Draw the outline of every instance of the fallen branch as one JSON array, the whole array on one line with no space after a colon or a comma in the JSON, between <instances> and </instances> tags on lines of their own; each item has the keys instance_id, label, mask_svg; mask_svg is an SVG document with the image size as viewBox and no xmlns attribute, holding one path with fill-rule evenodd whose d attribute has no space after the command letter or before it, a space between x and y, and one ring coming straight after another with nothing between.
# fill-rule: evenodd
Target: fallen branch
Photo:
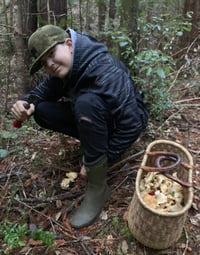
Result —
<instances>
[{"instance_id":1,"label":"fallen branch","mask_svg":"<svg viewBox=\"0 0 200 255\"><path fill-rule=\"evenodd\" d=\"M13 172L6 174L2 174L0 175L0 179L2 179L9 178L14 176L19 177L21 175L23 177L30 177L30 175L26 173L18 172Z\"/></svg>"},{"instance_id":2,"label":"fallen branch","mask_svg":"<svg viewBox=\"0 0 200 255\"><path fill-rule=\"evenodd\" d=\"M184 103L185 102L189 102L193 101L200 100L200 97L196 97L194 98L185 99L179 100L174 102L174 104Z\"/></svg>"},{"instance_id":3,"label":"fallen branch","mask_svg":"<svg viewBox=\"0 0 200 255\"><path fill-rule=\"evenodd\" d=\"M19 201L26 202L32 202L30 203L37 202L42 202L47 203L52 202L58 200L62 200L75 198L81 195L83 193L79 191L77 192L71 193L67 193L59 195L53 197L49 197L44 199L40 198L20 198Z\"/></svg>"},{"instance_id":4,"label":"fallen branch","mask_svg":"<svg viewBox=\"0 0 200 255\"><path fill-rule=\"evenodd\" d=\"M130 162L133 160L135 160L135 158L141 156L144 152L144 150L143 150L139 152L130 156L129 156L122 160L116 163L109 168L109 171L111 171L116 168L123 164Z\"/></svg>"},{"instance_id":5,"label":"fallen branch","mask_svg":"<svg viewBox=\"0 0 200 255\"><path fill-rule=\"evenodd\" d=\"M171 119L177 114L183 110L181 107L179 110L171 115L163 122L161 126L157 128L157 131L161 130L162 128L165 124L166 123Z\"/></svg>"},{"instance_id":6,"label":"fallen branch","mask_svg":"<svg viewBox=\"0 0 200 255\"><path fill-rule=\"evenodd\" d=\"M189 239L188 234L185 227L184 226L184 230L186 238L186 242L184 251L182 255L185 255L188 249Z\"/></svg>"},{"instance_id":7,"label":"fallen branch","mask_svg":"<svg viewBox=\"0 0 200 255\"><path fill-rule=\"evenodd\" d=\"M122 187L122 185L128 178L128 176L126 176L113 190L114 191L120 187L121 185Z\"/></svg>"},{"instance_id":8,"label":"fallen branch","mask_svg":"<svg viewBox=\"0 0 200 255\"><path fill-rule=\"evenodd\" d=\"M57 221L51 217L48 216L41 212L40 212L29 205L15 198L14 199L15 201L19 203L33 211L45 218L49 220L51 225L52 225L52 223L56 224L59 227L65 231L69 233L69 229L68 229L61 224ZM77 240L78 238L70 233L69 235L72 239Z\"/></svg>"},{"instance_id":9,"label":"fallen branch","mask_svg":"<svg viewBox=\"0 0 200 255\"><path fill-rule=\"evenodd\" d=\"M200 107L200 104L186 104L188 103L184 104L181 103L180 105L183 107L196 107L194 108L199 107Z\"/></svg>"}]
</instances>

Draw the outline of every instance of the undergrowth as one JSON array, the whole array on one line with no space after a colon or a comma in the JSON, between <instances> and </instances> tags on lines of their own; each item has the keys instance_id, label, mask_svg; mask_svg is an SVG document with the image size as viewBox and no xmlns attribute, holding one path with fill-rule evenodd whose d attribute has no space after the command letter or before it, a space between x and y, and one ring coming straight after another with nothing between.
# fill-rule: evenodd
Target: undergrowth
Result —
<instances>
[{"instance_id":1,"label":"undergrowth","mask_svg":"<svg viewBox=\"0 0 200 255\"><path fill-rule=\"evenodd\" d=\"M170 88L174 79L174 73L176 70L176 62L173 58L173 54L176 49L177 42L178 42L184 31L190 31L191 27L191 17L183 18L182 16L176 17L152 17L151 22L146 22L145 18L141 15L138 20L138 32L140 39L136 49L133 48L133 41L127 34L127 32L119 31L115 32L111 31L107 32L107 36L111 37L114 43L118 45L117 50L111 48L111 51L115 51L115 54L120 54L122 58L129 67L131 71L133 79L139 88L144 96L144 100L149 110L151 117L159 121L162 121L166 110L173 106L172 95L171 97Z\"/></svg>"}]
</instances>

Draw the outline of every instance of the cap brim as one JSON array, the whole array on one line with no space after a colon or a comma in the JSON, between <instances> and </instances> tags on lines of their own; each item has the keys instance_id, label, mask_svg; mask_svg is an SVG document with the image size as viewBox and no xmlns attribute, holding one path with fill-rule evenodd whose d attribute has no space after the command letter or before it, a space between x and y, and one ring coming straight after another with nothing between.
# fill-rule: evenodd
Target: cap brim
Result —
<instances>
[{"instance_id":1,"label":"cap brim","mask_svg":"<svg viewBox=\"0 0 200 255\"><path fill-rule=\"evenodd\" d=\"M34 62L31 67L29 73L30 71L30 75L32 75L38 71L42 68L41 59L47 52L57 44L59 43L57 42L56 42L53 44L44 51Z\"/></svg>"}]
</instances>

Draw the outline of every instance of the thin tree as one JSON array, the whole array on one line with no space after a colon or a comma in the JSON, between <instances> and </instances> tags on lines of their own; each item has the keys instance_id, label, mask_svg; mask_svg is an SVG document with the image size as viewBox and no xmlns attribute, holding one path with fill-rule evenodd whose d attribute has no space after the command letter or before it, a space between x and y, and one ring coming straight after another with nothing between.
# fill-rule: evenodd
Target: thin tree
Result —
<instances>
[{"instance_id":1,"label":"thin tree","mask_svg":"<svg viewBox=\"0 0 200 255\"><path fill-rule=\"evenodd\" d=\"M52 24L58 25L64 28L66 27L67 19L67 1L59 0L39 0L38 3L38 11L39 21L40 25L49 24L51 23Z\"/></svg>"},{"instance_id":2,"label":"thin tree","mask_svg":"<svg viewBox=\"0 0 200 255\"><path fill-rule=\"evenodd\" d=\"M106 13L107 9L106 0L98 0L98 31L100 32L104 31L105 20L106 18Z\"/></svg>"},{"instance_id":3,"label":"thin tree","mask_svg":"<svg viewBox=\"0 0 200 255\"><path fill-rule=\"evenodd\" d=\"M15 75L15 82L17 89L18 94L20 95L28 84L29 84L28 68L25 63L28 62L24 60L28 57L27 50L26 35L23 29L24 26L25 28L23 21L24 23L24 12L25 6L23 5L25 1L17 0L15 5L14 8L15 14L14 12L15 17L14 30L14 39L15 51L15 55L12 62L13 64L12 66L13 70L12 70Z\"/></svg>"},{"instance_id":4,"label":"thin tree","mask_svg":"<svg viewBox=\"0 0 200 255\"><path fill-rule=\"evenodd\" d=\"M199 33L200 15L200 1L198 0L185 0L184 6L184 10L183 10L185 17L187 14L188 13L192 13L192 27L191 32L184 32L183 36L180 41L180 47L183 48L181 49L186 48L192 44L194 44L194 46L196 41L196 44L198 39Z\"/></svg>"},{"instance_id":5,"label":"thin tree","mask_svg":"<svg viewBox=\"0 0 200 255\"><path fill-rule=\"evenodd\" d=\"M132 40L132 45L134 49L136 49L138 38L137 24L138 10L139 3L138 0L124 0L122 1L121 16L121 28L126 30Z\"/></svg>"}]
</instances>

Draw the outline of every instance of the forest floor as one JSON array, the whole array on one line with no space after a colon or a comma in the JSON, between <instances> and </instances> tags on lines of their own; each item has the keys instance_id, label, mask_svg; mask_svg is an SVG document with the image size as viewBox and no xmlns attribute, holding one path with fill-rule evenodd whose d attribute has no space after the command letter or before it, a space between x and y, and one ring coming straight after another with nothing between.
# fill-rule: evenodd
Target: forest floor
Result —
<instances>
[{"instance_id":1,"label":"forest floor","mask_svg":"<svg viewBox=\"0 0 200 255\"><path fill-rule=\"evenodd\" d=\"M86 179L80 176L66 189L62 189L60 184L68 172L74 171L79 173L80 167L81 149L78 141L66 136L40 129L31 119L23 125L22 129L13 129L12 124L12 118L10 114L2 116L1 133L1 148L11 152L0 161L0 220L1 224L0 233L0 254L27 255L51 254L60 255L142 255L200 255L200 249L200 91L199 87L200 79L182 82L174 88L175 105L167 114L166 118L162 123L150 122L146 131L134 145L129 152L129 156L135 155L134 159L129 166L132 170L123 168L123 164L108 173L110 185L112 189L112 195L96 222L90 227L77 230L70 227L69 218L77 206L84 193ZM151 249L138 242L131 233L127 224L127 213L134 193L137 171L142 161L145 149L153 140L166 139L182 144L191 154L194 160L193 179L193 189L194 193L193 202L188 214L183 230L181 238L169 248L162 250ZM25 226L32 232L42 229L42 237L34 238L28 234L22 235L18 226ZM48 231L55 234L54 246L45 245L45 237L48 241ZM22 247L14 247L18 245Z\"/></svg>"}]
</instances>

